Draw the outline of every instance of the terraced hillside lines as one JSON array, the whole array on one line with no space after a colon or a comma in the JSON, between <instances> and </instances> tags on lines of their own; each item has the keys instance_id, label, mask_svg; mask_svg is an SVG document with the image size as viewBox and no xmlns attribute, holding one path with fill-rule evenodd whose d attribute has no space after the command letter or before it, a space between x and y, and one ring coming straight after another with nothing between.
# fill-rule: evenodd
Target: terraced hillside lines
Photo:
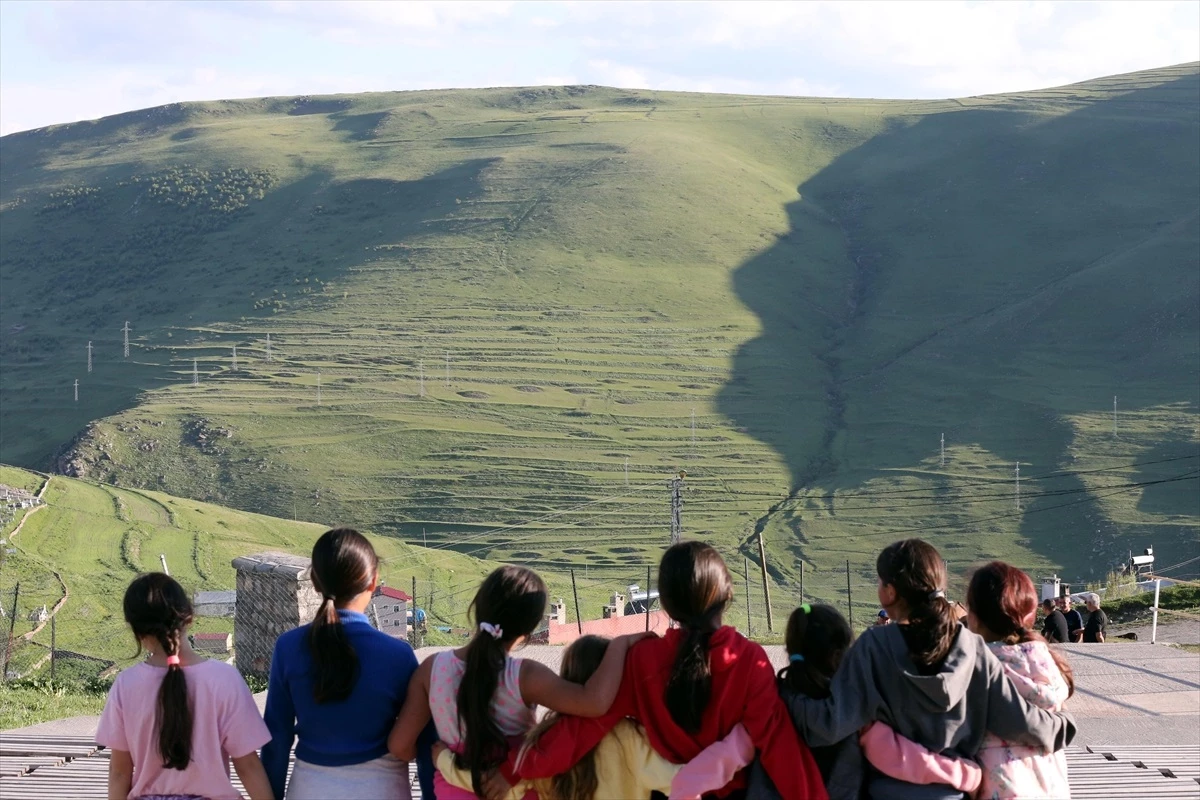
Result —
<instances>
[{"instance_id":1,"label":"terraced hillside lines","mask_svg":"<svg viewBox=\"0 0 1200 800\"><path fill-rule=\"evenodd\" d=\"M777 597L798 598L801 561L813 590L844 599L845 558L867 588L854 601L869 604L873 556L888 535L929 534L960 572L988 557L1087 578L1155 536L1167 559L1200 541L1200 522L1183 481L1116 491L1082 474L1046 479L1047 492L1006 516L994 511L1016 461L1031 476L1132 464L1195 446L1200 288L1196 272L1200 68L1191 64L1018 95L917 102L744 97L566 87L399 93L188 104L4 139L0 237L0 457L113 483L140 564L161 547L211 581L220 576L218 539L167 503L169 525L145 499L158 490L285 517L355 523L395 537L618 584L658 560L669 526L666 478L686 469L685 532L713 541L736 567L765 533ZM1131 447L1112 447L1086 432L1116 393ZM96 371L82 378L78 405L69 394L89 340L96 345ZM131 359L119 358L120 329L128 318L135 331Z\"/></svg>"},{"instance_id":2,"label":"terraced hillside lines","mask_svg":"<svg viewBox=\"0 0 1200 800\"><path fill-rule=\"evenodd\" d=\"M58 648L104 661L129 662L134 652L122 619L120 604L126 584L139 572L159 570L158 556L165 553L172 575L189 590L234 588L234 576L230 561L236 556L270 549L306 554L324 527L310 523L279 520L152 492L122 489L55 476L46 493L46 507L30 518L19 536L20 550L6 556L0 571L0 593L10 610L14 584L21 582L17 635L39 645L49 645L49 631L26 614L43 604L56 613ZM450 552L426 551L408 547L393 538L370 535L383 559L381 577L387 584L408 588L416 577L420 596L449 592L451 586L473 590L493 565ZM446 604L434 609L446 625L463 627L465 604ZM195 630L229 630L231 620L200 618ZM560 593L570 583L554 573L547 573L548 582ZM589 586L586 598L595 605L600 591ZM0 477L20 476L20 471L3 466Z\"/></svg>"}]
</instances>

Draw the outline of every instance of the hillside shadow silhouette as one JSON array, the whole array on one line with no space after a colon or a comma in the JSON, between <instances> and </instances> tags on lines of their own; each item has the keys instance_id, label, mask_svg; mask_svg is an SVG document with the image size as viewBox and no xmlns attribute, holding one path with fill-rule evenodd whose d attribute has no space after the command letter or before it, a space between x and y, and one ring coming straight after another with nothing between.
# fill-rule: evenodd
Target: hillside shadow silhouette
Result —
<instances>
[{"instance_id":1,"label":"hillside shadow silhouette","mask_svg":"<svg viewBox=\"0 0 1200 800\"><path fill-rule=\"evenodd\" d=\"M1194 410L1200 402L1200 356L1194 346L1200 285L1189 219L1196 213L1200 173L1195 143L1200 124L1200 76L1190 64L1182 75L1100 98L1080 86L1060 90L1054 102L1087 102L1059 116L1047 116L1044 95L926 116L911 125L903 121L838 158L798 188L801 199L787 206L791 232L737 269L732 282L739 298L761 319L762 333L737 350L730 379L718 395L718 408L741 429L775 449L786 462L794 488L836 489L859 485L883 469L906 469L936 459L941 432L952 446L972 444L1035 475L1069 468L1072 435L1064 415L1097 410L1118 390L1135 408L1183 401ZM1071 569L1093 569L1109 555L1092 556L1100 510L1082 494L1033 500L1025 507L1018 538ZM801 555L806 543L799 514L782 521L797 539L785 546ZM1052 542L1047 533L1062 528L1085 531L1085 538ZM1077 478L1066 476L1046 488L1084 490Z\"/></svg>"}]
</instances>

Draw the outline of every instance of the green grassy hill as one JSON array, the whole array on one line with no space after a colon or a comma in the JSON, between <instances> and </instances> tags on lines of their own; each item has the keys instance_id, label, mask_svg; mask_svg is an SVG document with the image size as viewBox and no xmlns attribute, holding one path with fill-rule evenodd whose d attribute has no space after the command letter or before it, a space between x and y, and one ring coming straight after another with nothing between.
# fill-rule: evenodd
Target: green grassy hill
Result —
<instances>
[{"instance_id":1,"label":"green grassy hill","mask_svg":"<svg viewBox=\"0 0 1200 800\"><path fill-rule=\"evenodd\" d=\"M844 560L851 559L856 599L868 600L874 553L891 538L920 533L941 546L957 571L996 556L1033 570L1089 576L1151 542L1166 564L1190 557L1200 540L1198 287L1200 67L1190 64L1026 94L923 102L747 97L570 87L412 92L182 104L3 137L0 153L0 460L282 516L351 522L412 542L447 543L551 571L577 565L622 579L654 561L668 534L667 476L687 469L684 532L711 540L737 565L755 529L765 531L779 606L797 599L803 559L809 594L845 595ZM1020 461L1025 499L1016 507L1012 470ZM130 358L122 357L121 326L132 326Z\"/></svg>"}]
</instances>

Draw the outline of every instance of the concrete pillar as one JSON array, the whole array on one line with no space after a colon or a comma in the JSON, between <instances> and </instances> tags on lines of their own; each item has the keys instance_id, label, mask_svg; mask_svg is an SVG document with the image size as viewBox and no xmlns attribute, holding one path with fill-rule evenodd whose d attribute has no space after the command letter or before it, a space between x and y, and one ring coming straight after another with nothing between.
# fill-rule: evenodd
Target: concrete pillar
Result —
<instances>
[{"instance_id":1,"label":"concrete pillar","mask_svg":"<svg viewBox=\"0 0 1200 800\"><path fill-rule=\"evenodd\" d=\"M279 635L297 626L311 622L320 605L321 597L312 584L310 559L285 553L266 552L233 559L232 565L236 571L235 656L237 667L245 673L265 675L269 672L273 648Z\"/></svg>"}]
</instances>

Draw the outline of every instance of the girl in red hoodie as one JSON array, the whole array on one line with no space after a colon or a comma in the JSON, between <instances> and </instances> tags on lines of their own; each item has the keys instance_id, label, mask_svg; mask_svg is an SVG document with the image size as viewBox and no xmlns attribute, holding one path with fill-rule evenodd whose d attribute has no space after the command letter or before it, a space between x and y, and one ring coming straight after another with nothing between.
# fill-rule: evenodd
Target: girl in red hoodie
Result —
<instances>
[{"instance_id":1,"label":"girl in red hoodie","mask_svg":"<svg viewBox=\"0 0 1200 800\"><path fill-rule=\"evenodd\" d=\"M598 718L563 717L522 754L516 770L523 778L547 778L571 768L622 719L630 716L641 723L653 748L668 761L685 764L741 723L759 751L762 765L784 798L791 800L828 800L819 772L808 748L800 741L775 688L775 672L763 649L720 621L732 597L732 580L717 550L700 542L683 542L668 549L661 560L658 584L662 606L678 625L660 639L646 639L630 647L618 697L607 714ZM722 798L747 785L744 770L716 795Z\"/></svg>"}]
</instances>

